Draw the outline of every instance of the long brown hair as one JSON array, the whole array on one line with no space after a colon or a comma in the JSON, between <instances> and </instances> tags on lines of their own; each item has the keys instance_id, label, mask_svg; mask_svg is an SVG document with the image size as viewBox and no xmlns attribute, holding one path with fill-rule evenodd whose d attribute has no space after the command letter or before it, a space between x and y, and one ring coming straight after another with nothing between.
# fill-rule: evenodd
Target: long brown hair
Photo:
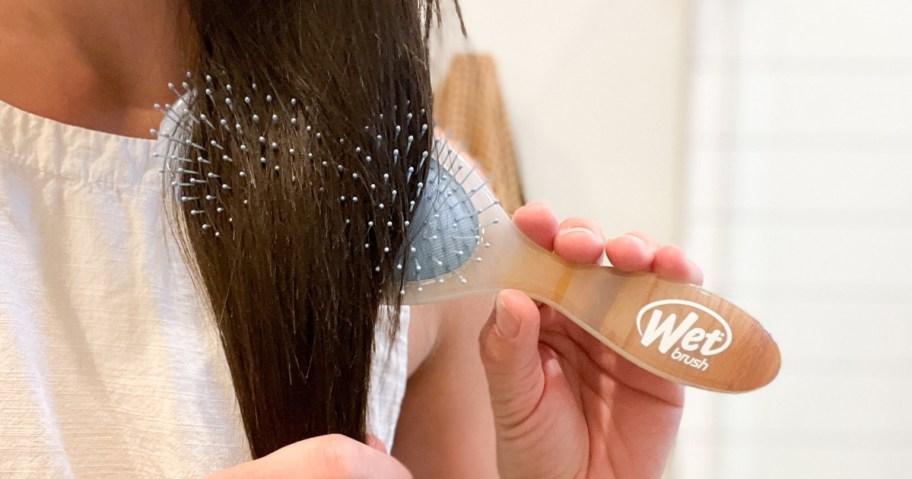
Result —
<instances>
[{"instance_id":1,"label":"long brown hair","mask_svg":"<svg viewBox=\"0 0 912 479\"><path fill-rule=\"evenodd\" d=\"M210 304L218 325L253 457L260 457L293 442L318 435L338 433L365 440L367 394L378 310L382 304L398 305L397 258L405 240L405 227L427 169L421 153L430 149L431 90L428 67L427 30L438 7L433 0L222 1L187 0L198 54L189 75L194 93L186 98L197 121L186 123L198 166L206 166L206 176L200 180L200 168L179 170L175 202L181 242ZM216 119L231 119L226 124L213 124Z\"/></svg>"}]
</instances>

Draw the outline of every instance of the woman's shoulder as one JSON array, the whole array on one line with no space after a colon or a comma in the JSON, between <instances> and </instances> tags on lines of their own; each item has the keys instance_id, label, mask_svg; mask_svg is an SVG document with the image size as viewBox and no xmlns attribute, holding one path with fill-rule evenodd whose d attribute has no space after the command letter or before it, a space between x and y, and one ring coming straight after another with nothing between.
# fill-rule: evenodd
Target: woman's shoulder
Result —
<instances>
[{"instance_id":1,"label":"woman's shoulder","mask_svg":"<svg viewBox=\"0 0 912 479\"><path fill-rule=\"evenodd\" d=\"M439 304L429 304L431 305L409 306L408 341L408 376L410 377L421 367L436 348L439 340L441 317Z\"/></svg>"},{"instance_id":2,"label":"woman's shoulder","mask_svg":"<svg viewBox=\"0 0 912 479\"><path fill-rule=\"evenodd\" d=\"M482 322L489 316L493 306L493 297L471 297L431 304L410 307L410 317L408 335L408 372L409 378L431 359L439 349L454 346L450 343L464 343L476 339Z\"/></svg>"}]
</instances>

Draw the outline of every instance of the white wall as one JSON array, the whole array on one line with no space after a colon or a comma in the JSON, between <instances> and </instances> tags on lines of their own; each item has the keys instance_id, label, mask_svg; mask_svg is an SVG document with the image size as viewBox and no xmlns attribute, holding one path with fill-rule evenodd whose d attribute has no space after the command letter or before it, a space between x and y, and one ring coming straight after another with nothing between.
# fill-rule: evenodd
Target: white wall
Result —
<instances>
[{"instance_id":1,"label":"white wall","mask_svg":"<svg viewBox=\"0 0 912 479\"><path fill-rule=\"evenodd\" d=\"M728 396L691 390L671 471L675 479L908 477L912 468L912 351L908 347L912 331L912 156L912 3L905 0L698 0L694 24L689 17L690 2L650 0L572 0L557 2L506 0L462 0L473 50L493 53L497 58L514 128L528 198L549 201L561 215L584 215L600 220L610 235L638 227L665 241L680 241L705 270L708 285L757 315L780 343L784 360L780 377L766 389L745 395Z\"/></svg>"},{"instance_id":2,"label":"white wall","mask_svg":"<svg viewBox=\"0 0 912 479\"><path fill-rule=\"evenodd\" d=\"M527 200L542 200L552 205L561 217L573 215L596 219L610 236L638 228L663 241L678 241L681 185L681 151L684 90L683 86L688 2L667 0L564 0L559 2L536 0L460 0L470 39L469 50L494 54L511 118ZM452 20L444 48L463 47ZM437 49L438 71L446 65L445 56Z\"/></svg>"},{"instance_id":3,"label":"white wall","mask_svg":"<svg viewBox=\"0 0 912 479\"><path fill-rule=\"evenodd\" d=\"M912 156L912 3L905 0L739 0L702 0L698 2L693 78L694 91L686 244L705 268L710 285L758 316L780 344L783 360L781 375L767 388L741 397L690 392L673 467L675 479L891 478L912 476L912 350L908 349L912 330Z\"/></svg>"}]
</instances>

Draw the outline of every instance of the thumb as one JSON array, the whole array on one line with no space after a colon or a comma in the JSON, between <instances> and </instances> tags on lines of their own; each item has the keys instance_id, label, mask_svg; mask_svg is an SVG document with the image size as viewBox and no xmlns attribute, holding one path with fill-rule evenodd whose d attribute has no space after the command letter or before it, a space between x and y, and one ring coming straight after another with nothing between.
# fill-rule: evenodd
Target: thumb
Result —
<instances>
[{"instance_id":1,"label":"thumb","mask_svg":"<svg viewBox=\"0 0 912 479\"><path fill-rule=\"evenodd\" d=\"M529 416L541 399L545 384L538 344L540 323L540 314L534 302L523 293L513 290L504 290L498 294L495 309L482 331L480 337L481 354L486 373L495 419L499 428L516 426Z\"/></svg>"}]
</instances>

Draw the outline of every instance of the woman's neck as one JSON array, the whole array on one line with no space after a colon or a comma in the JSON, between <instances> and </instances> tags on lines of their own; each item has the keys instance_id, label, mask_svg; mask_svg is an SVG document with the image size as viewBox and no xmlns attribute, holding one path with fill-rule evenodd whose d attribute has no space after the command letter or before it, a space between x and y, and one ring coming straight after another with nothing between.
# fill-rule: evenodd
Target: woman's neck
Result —
<instances>
[{"instance_id":1,"label":"woman's neck","mask_svg":"<svg viewBox=\"0 0 912 479\"><path fill-rule=\"evenodd\" d=\"M77 2L61 2L57 0L0 0L0 96L0 100L32 113L65 123L126 136L148 137L148 130L158 125L161 116L151 106L174 98L165 85L170 81L179 81L187 66L186 46L180 44L180 38L192 32L178 1L155 0L81 0Z\"/></svg>"}]
</instances>

